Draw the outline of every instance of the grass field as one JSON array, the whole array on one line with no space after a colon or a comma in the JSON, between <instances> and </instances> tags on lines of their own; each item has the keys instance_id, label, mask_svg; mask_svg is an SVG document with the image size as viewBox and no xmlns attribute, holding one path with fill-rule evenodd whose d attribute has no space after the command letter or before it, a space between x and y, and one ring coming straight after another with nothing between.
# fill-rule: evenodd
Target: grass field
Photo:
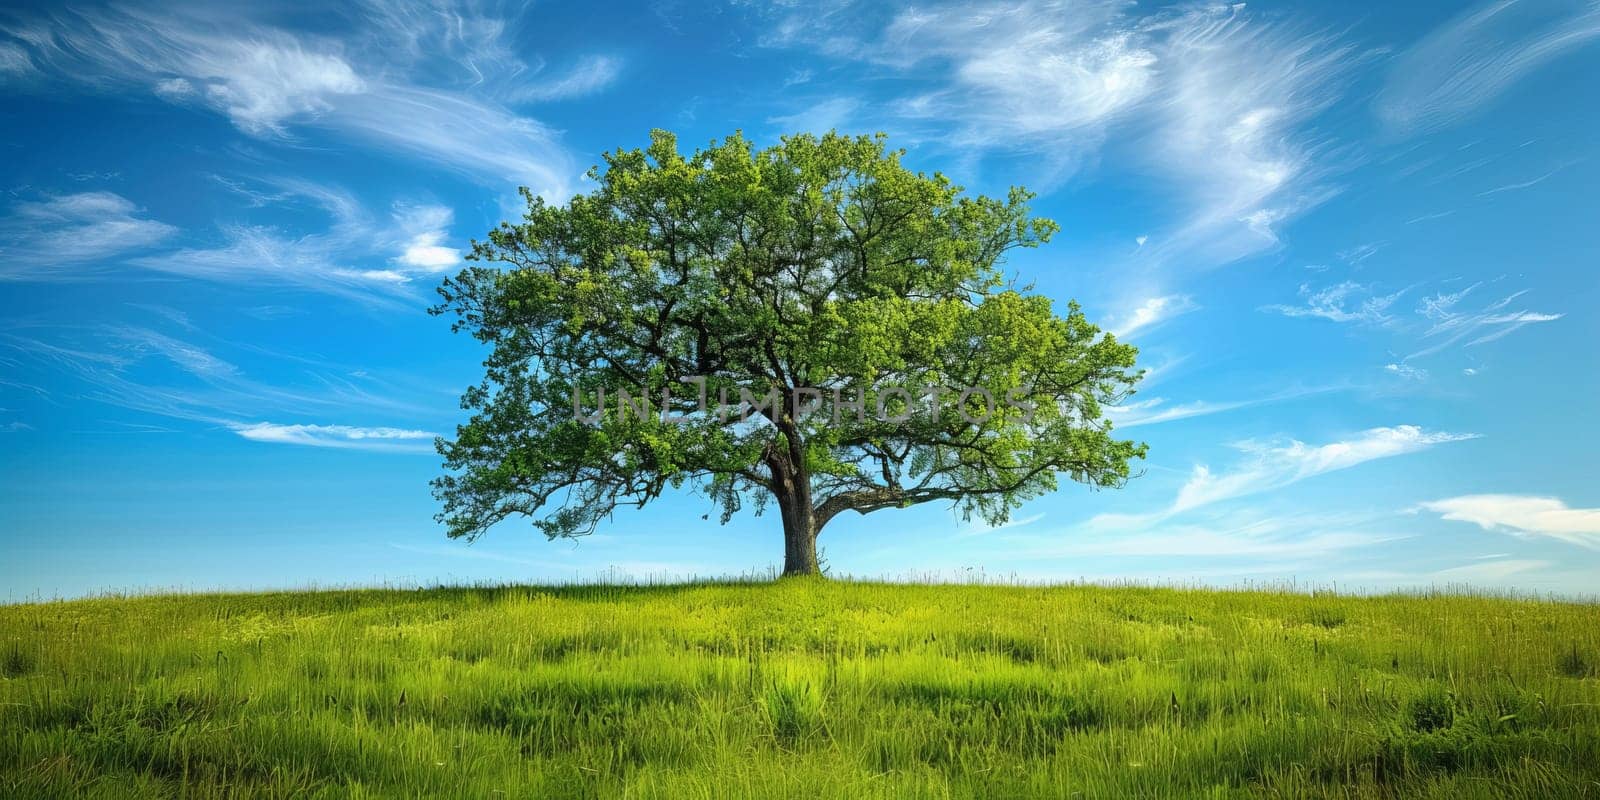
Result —
<instances>
[{"instance_id":1,"label":"grass field","mask_svg":"<svg viewBox=\"0 0 1600 800\"><path fill-rule=\"evenodd\" d=\"M909 586L796 580L777 583L346 591L105 599L0 607L0 797L62 796L815 797L1199 796L1600 797L1600 606L1468 596L1346 596L1102 587Z\"/></svg>"}]
</instances>

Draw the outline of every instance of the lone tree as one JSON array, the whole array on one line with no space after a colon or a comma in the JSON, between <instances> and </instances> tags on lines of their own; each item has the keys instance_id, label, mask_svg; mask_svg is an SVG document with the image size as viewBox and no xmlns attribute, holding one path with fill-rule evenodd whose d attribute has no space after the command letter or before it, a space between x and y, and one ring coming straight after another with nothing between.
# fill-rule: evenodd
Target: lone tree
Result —
<instances>
[{"instance_id":1,"label":"lone tree","mask_svg":"<svg viewBox=\"0 0 1600 800\"><path fill-rule=\"evenodd\" d=\"M724 524L749 501L757 513L775 501L783 523L786 575L818 573L817 537L834 517L942 500L990 524L1000 524L1024 501L1056 489L1060 476L1095 487L1121 487L1146 446L1114 438L1101 410L1132 391L1136 350L1090 324L1074 301L1057 317L1048 298L1011 287L999 267L1008 250L1045 244L1059 226L1028 214L1029 192L1013 187L1005 199L966 196L943 175L908 171L882 137L796 135L762 151L738 134L684 157L671 133L654 131L647 150L618 150L588 174L596 188L556 207L522 189L529 208L521 224L504 223L472 248L473 264L439 288L443 301L432 309L491 347L484 380L461 398L472 419L438 444L447 472L432 483L450 536L473 539L507 516L526 515L550 538L582 536L621 506L643 507L669 487L695 486L719 506Z\"/></svg>"}]
</instances>

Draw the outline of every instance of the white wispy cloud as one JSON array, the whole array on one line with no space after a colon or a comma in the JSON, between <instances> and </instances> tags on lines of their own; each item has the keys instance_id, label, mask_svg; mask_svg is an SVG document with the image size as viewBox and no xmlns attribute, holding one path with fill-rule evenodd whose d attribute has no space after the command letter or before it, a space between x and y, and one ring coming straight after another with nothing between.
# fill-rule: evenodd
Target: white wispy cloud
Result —
<instances>
[{"instance_id":1,"label":"white wispy cloud","mask_svg":"<svg viewBox=\"0 0 1600 800\"><path fill-rule=\"evenodd\" d=\"M1434 572L1431 576L1434 580L1449 582L1491 582L1549 568L1554 563L1546 560L1502 558L1442 569Z\"/></svg>"},{"instance_id":2,"label":"white wispy cloud","mask_svg":"<svg viewBox=\"0 0 1600 800\"><path fill-rule=\"evenodd\" d=\"M460 263L460 250L447 245L453 214L449 208L431 204L397 204L389 214L375 214L344 189L296 180L274 182L273 204L308 203L328 215L326 230L296 236L272 227L230 224L221 228L222 242L211 246L196 246L129 259L129 263L150 270L221 282L279 284L334 294L365 302L387 303L408 292L406 284L414 278L434 274ZM257 195L267 193L240 187Z\"/></svg>"},{"instance_id":3,"label":"white wispy cloud","mask_svg":"<svg viewBox=\"0 0 1600 800\"><path fill-rule=\"evenodd\" d=\"M1101 513L1085 523L1093 529L1122 531L1144 529L1159 524L1167 529L1169 520L1226 501L1280 489L1315 476L1351 468L1371 461L1418 452L1437 445L1477 438L1478 434L1460 434L1426 431L1412 424L1368 429L1348 438L1313 446L1293 439L1272 442L1246 441L1233 444L1233 448L1245 457L1226 471L1214 471L1205 464L1196 464L1172 501L1163 508L1143 513Z\"/></svg>"},{"instance_id":4,"label":"white wispy cloud","mask_svg":"<svg viewBox=\"0 0 1600 800\"><path fill-rule=\"evenodd\" d=\"M384 427L363 427L343 425L287 424L260 422L234 424L231 429L238 435L251 441L320 447L398 452L433 453L431 442L436 435L426 431Z\"/></svg>"},{"instance_id":5,"label":"white wispy cloud","mask_svg":"<svg viewBox=\"0 0 1600 800\"><path fill-rule=\"evenodd\" d=\"M1384 370L1406 380L1425 380L1428 376L1428 371L1405 363L1400 363L1396 362L1385 365Z\"/></svg>"},{"instance_id":6,"label":"white wispy cloud","mask_svg":"<svg viewBox=\"0 0 1600 800\"><path fill-rule=\"evenodd\" d=\"M1208 515L1197 522L1172 522L1163 518L1102 515L1072 530L1007 536L1006 543L1017 545L1019 557L1029 559L1109 557L1123 559L1203 559L1208 561L1238 559L1238 569L1285 573L1292 571L1284 562L1311 560L1325 563L1330 559L1353 556L1406 535L1368 529L1381 517L1363 513L1309 513L1271 514L1249 509L1237 509Z\"/></svg>"},{"instance_id":7,"label":"white wispy cloud","mask_svg":"<svg viewBox=\"0 0 1600 800\"><path fill-rule=\"evenodd\" d=\"M534 82L513 94L513 99L519 101L552 101L582 97L594 94L612 85L621 73L622 64L620 60L610 56L597 55L584 58L566 74Z\"/></svg>"},{"instance_id":8,"label":"white wispy cloud","mask_svg":"<svg viewBox=\"0 0 1600 800\"><path fill-rule=\"evenodd\" d=\"M1259 310L1295 317L1314 317L1342 323L1382 324L1391 320L1387 310L1409 289L1404 289L1385 295L1374 294L1371 287L1351 281L1345 281L1338 284L1314 290L1309 284L1301 284L1299 294L1305 301L1303 305L1276 304L1264 306Z\"/></svg>"},{"instance_id":9,"label":"white wispy cloud","mask_svg":"<svg viewBox=\"0 0 1600 800\"><path fill-rule=\"evenodd\" d=\"M197 93L193 84L185 78L170 78L157 81L153 86L153 90L157 96L173 102L177 102L194 97Z\"/></svg>"},{"instance_id":10,"label":"white wispy cloud","mask_svg":"<svg viewBox=\"0 0 1600 800\"><path fill-rule=\"evenodd\" d=\"M41 200L16 203L0 221L0 279L35 279L68 280L84 277L76 268L89 263L112 260L159 244L178 232L174 226L140 216L143 212L132 202L113 192L98 191L45 197Z\"/></svg>"},{"instance_id":11,"label":"white wispy cloud","mask_svg":"<svg viewBox=\"0 0 1600 800\"><path fill-rule=\"evenodd\" d=\"M0 42L0 76L22 76L27 75L35 71L32 61L27 52L19 45L9 42Z\"/></svg>"},{"instance_id":12,"label":"white wispy cloud","mask_svg":"<svg viewBox=\"0 0 1600 800\"><path fill-rule=\"evenodd\" d=\"M340 95L360 94L368 88L347 62L335 55L307 51L297 42L283 35L270 40L245 41L222 39L191 41L188 56L171 65L187 76L157 83L158 95L180 98L190 94L226 115L238 127L248 133L282 135L289 119L310 118L333 109ZM180 87L173 81L185 81Z\"/></svg>"},{"instance_id":13,"label":"white wispy cloud","mask_svg":"<svg viewBox=\"0 0 1600 800\"><path fill-rule=\"evenodd\" d=\"M255 135L283 135L289 122L331 111L340 95L354 95L371 89L331 42L305 42L287 32L258 25L231 32L220 20L189 14L160 15L149 10L130 9L78 14L64 13L10 29L11 34L28 43L38 64L56 71L59 78L103 85L140 85L169 101L198 103L225 115L240 129Z\"/></svg>"},{"instance_id":14,"label":"white wispy cloud","mask_svg":"<svg viewBox=\"0 0 1600 800\"><path fill-rule=\"evenodd\" d=\"M198 343L137 326L107 325L84 329L66 328L55 331L54 338L73 337L71 343L56 343L40 338L0 332L0 350L62 374L61 391L79 399L234 431L239 435L261 441L406 452L432 451L421 439L431 439L431 433L400 426L284 425L259 421L277 416L350 416L414 418L439 411L406 398L402 386L303 357L293 357L302 379L289 386L251 378L244 368ZM251 347L260 356L271 352Z\"/></svg>"},{"instance_id":15,"label":"white wispy cloud","mask_svg":"<svg viewBox=\"0 0 1600 800\"><path fill-rule=\"evenodd\" d=\"M861 101L852 97L834 97L808 105L792 113L769 117L767 122L784 133L805 132L824 132L832 130L847 131L861 106Z\"/></svg>"},{"instance_id":16,"label":"white wispy cloud","mask_svg":"<svg viewBox=\"0 0 1600 800\"><path fill-rule=\"evenodd\" d=\"M1250 18L1241 4L1195 10L1156 28L1171 30L1159 65L1169 86L1157 100L1162 110L1150 152L1154 161L1180 180L1191 204L1187 219L1163 239L1158 257L1219 265L1278 247L1283 226L1336 193L1327 180L1348 163L1330 139L1313 131L1308 124L1338 97L1344 77L1360 56L1332 35L1312 34Z\"/></svg>"},{"instance_id":17,"label":"white wispy cloud","mask_svg":"<svg viewBox=\"0 0 1600 800\"><path fill-rule=\"evenodd\" d=\"M880 10L824 4L784 7L768 45L809 47L837 58L852 59L913 81L919 87L872 109L925 140L942 142L966 153L1027 154L1037 167L1030 183L1059 180L1097 157L1113 132L1166 182L1179 203L1173 221L1139 251L1144 263L1211 267L1278 246L1280 227L1333 193L1326 180L1337 165L1331 142L1308 129L1309 123L1337 97L1343 77L1360 56L1334 37L1310 34L1247 14L1242 3L1149 11L1115 0L1023 0L1019 2L921 6L897 12L881 29L871 27Z\"/></svg>"},{"instance_id":18,"label":"white wispy cloud","mask_svg":"<svg viewBox=\"0 0 1600 800\"><path fill-rule=\"evenodd\" d=\"M1537 185L1562 172L1572 165L1569 163L1551 170L1531 179L1498 186L1479 193L1479 197L1485 197L1506 192L1523 190Z\"/></svg>"},{"instance_id":19,"label":"white wispy cloud","mask_svg":"<svg viewBox=\"0 0 1600 800\"><path fill-rule=\"evenodd\" d=\"M1166 397L1156 397L1104 408L1104 413L1119 428L1128 428L1169 422L1295 399L1306 396L1339 390L1339 386L1330 385L1317 387L1299 387L1262 393L1258 397L1242 400L1218 401L1199 400L1172 404Z\"/></svg>"},{"instance_id":20,"label":"white wispy cloud","mask_svg":"<svg viewBox=\"0 0 1600 800\"><path fill-rule=\"evenodd\" d=\"M602 91L612 85L624 66L620 56L601 54L582 55L566 68L552 68L527 45L542 32L531 27L536 18L527 13L528 3L473 0L360 0L354 22L359 34L351 43L357 62L393 64L414 75L426 75L442 87L466 91L504 103L568 99Z\"/></svg>"},{"instance_id":21,"label":"white wispy cloud","mask_svg":"<svg viewBox=\"0 0 1600 800\"><path fill-rule=\"evenodd\" d=\"M1479 281L1455 292L1439 292L1421 299L1416 309L1416 313L1426 319L1438 321L1456 316L1455 307L1463 299L1483 284Z\"/></svg>"},{"instance_id":22,"label":"white wispy cloud","mask_svg":"<svg viewBox=\"0 0 1600 800\"><path fill-rule=\"evenodd\" d=\"M501 99L533 88L514 80L527 69L502 37L505 21L483 16L467 6L403 4L375 9L360 18L354 32L338 40L287 30L250 17L246 9L167 8L161 9L122 7L40 15L9 25L5 31L26 45L32 63L53 79L110 91L145 90L166 101L215 111L252 136L277 141L314 128L382 150L415 156L497 186L503 181L517 181L548 197L565 198L579 171L553 132L541 123L508 110ZM593 62L587 77L570 78L562 92L577 92L583 80L595 85L607 62ZM448 60L455 70L437 69L440 59Z\"/></svg>"},{"instance_id":23,"label":"white wispy cloud","mask_svg":"<svg viewBox=\"0 0 1600 800\"><path fill-rule=\"evenodd\" d=\"M860 57L884 60L905 71L943 68L946 78L944 87L900 100L900 112L914 119L954 120L960 126L956 135L966 144L990 147L1003 135L1013 141L1045 141L1093 146L1104 136L1105 125L1149 96L1156 86L1157 55L1115 3L1075 3L1071 9L1052 3L963 5L909 9L899 13L882 34L881 46L857 52Z\"/></svg>"},{"instance_id":24,"label":"white wispy cloud","mask_svg":"<svg viewBox=\"0 0 1600 800\"><path fill-rule=\"evenodd\" d=\"M459 249L445 247L439 244L445 234L437 231L431 231L418 234L412 238L401 255L397 260L402 264L411 268L429 271L437 271L446 269L459 263L461 259Z\"/></svg>"},{"instance_id":25,"label":"white wispy cloud","mask_svg":"<svg viewBox=\"0 0 1600 800\"><path fill-rule=\"evenodd\" d=\"M1234 445L1246 457L1243 462L1225 471L1214 471L1204 465L1197 465L1173 502L1170 511L1176 513L1223 501L1284 487L1318 475L1350 468L1370 461L1413 453L1441 444L1474 439L1477 435L1426 431L1412 424L1368 429L1349 438L1313 446L1296 440L1277 443L1247 441Z\"/></svg>"},{"instance_id":26,"label":"white wispy cloud","mask_svg":"<svg viewBox=\"0 0 1600 800\"><path fill-rule=\"evenodd\" d=\"M1353 267L1358 268L1365 262L1375 256L1386 246L1388 242L1367 242L1340 251L1335 254L1338 259Z\"/></svg>"},{"instance_id":27,"label":"white wispy cloud","mask_svg":"<svg viewBox=\"0 0 1600 800\"><path fill-rule=\"evenodd\" d=\"M120 326L110 330L120 346L132 352L135 359L151 353L164 357L180 368L198 377L207 378L227 378L238 375L240 371L236 365L216 356L203 348L148 329L129 326Z\"/></svg>"},{"instance_id":28,"label":"white wispy cloud","mask_svg":"<svg viewBox=\"0 0 1600 800\"><path fill-rule=\"evenodd\" d=\"M374 145L449 166L499 189L507 180L529 187L534 193L553 201L566 201L572 192L577 173L576 164L550 128L530 118L518 116L502 108L451 92L408 86L391 86L351 97L339 105L337 112L315 120L315 124Z\"/></svg>"},{"instance_id":29,"label":"white wispy cloud","mask_svg":"<svg viewBox=\"0 0 1600 800\"><path fill-rule=\"evenodd\" d=\"M1112 325L1110 331L1120 338L1125 338L1138 331L1152 327L1178 316L1197 310L1199 306L1188 295L1165 295L1146 299L1130 312L1121 316L1121 321Z\"/></svg>"},{"instance_id":30,"label":"white wispy cloud","mask_svg":"<svg viewBox=\"0 0 1600 800\"><path fill-rule=\"evenodd\" d=\"M1451 216L1456 212L1453 210L1424 214L1410 219L1405 222L1406 226L1444 218Z\"/></svg>"},{"instance_id":31,"label":"white wispy cloud","mask_svg":"<svg viewBox=\"0 0 1600 800\"><path fill-rule=\"evenodd\" d=\"M1393 128L1404 133L1422 133L1446 127L1465 118L1537 68L1600 37L1600 7L1593 3L1558 0L1492 0L1461 14L1422 39L1395 60L1376 107L1380 118Z\"/></svg>"},{"instance_id":32,"label":"white wispy cloud","mask_svg":"<svg viewBox=\"0 0 1600 800\"><path fill-rule=\"evenodd\" d=\"M1423 340L1433 342L1404 357L1407 361L1432 355L1459 343L1469 347L1498 340L1528 325L1559 320L1564 314L1510 308L1512 304L1528 290L1523 290L1512 293L1475 311L1456 310L1462 300L1483 284L1477 283L1453 293L1440 293L1423 299L1416 312L1433 324L1423 333Z\"/></svg>"},{"instance_id":33,"label":"white wispy cloud","mask_svg":"<svg viewBox=\"0 0 1600 800\"><path fill-rule=\"evenodd\" d=\"M1247 401L1219 402L1197 401L1182 403L1170 403L1163 396L1104 408L1105 415L1120 429L1155 424L1228 411L1253 404Z\"/></svg>"},{"instance_id":34,"label":"white wispy cloud","mask_svg":"<svg viewBox=\"0 0 1600 800\"><path fill-rule=\"evenodd\" d=\"M428 273L438 272L457 265L461 262L461 250L443 245L448 235L448 229L453 220L453 212L447 207L432 205L399 208L395 216L400 229L409 236L404 243L404 250L395 260L403 267Z\"/></svg>"},{"instance_id":35,"label":"white wispy cloud","mask_svg":"<svg viewBox=\"0 0 1600 800\"><path fill-rule=\"evenodd\" d=\"M1570 508L1557 497L1507 494L1480 494L1460 496L1421 503L1419 509L1439 513L1442 519L1472 523L1486 530L1508 532L1528 536L1546 536L1593 549L1600 549L1600 508Z\"/></svg>"}]
</instances>

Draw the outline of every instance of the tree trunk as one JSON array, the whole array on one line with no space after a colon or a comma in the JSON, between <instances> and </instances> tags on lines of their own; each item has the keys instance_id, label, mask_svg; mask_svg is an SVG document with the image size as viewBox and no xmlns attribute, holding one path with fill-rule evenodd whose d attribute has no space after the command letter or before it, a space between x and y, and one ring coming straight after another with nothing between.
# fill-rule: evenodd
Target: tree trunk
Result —
<instances>
[{"instance_id":1,"label":"tree trunk","mask_svg":"<svg viewBox=\"0 0 1600 800\"><path fill-rule=\"evenodd\" d=\"M816 542L819 526L811 495L810 479L806 466L806 455L801 436L787 412L794 404L794 394L786 393L785 400L789 405L772 420L783 436L768 452L767 462L772 474L771 486L779 505L785 537L785 555L784 576L819 575L820 571L816 550Z\"/></svg>"},{"instance_id":2,"label":"tree trunk","mask_svg":"<svg viewBox=\"0 0 1600 800\"><path fill-rule=\"evenodd\" d=\"M816 531L813 512L809 504L787 503L780 498L780 509L783 523L785 546L785 560L783 576L820 574L816 548Z\"/></svg>"},{"instance_id":3,"label":"tree trunk","mask_svg":"<svg viewBox=\"0 0 1600 800\"><path fill-rule=\"evenodd\" d=\"M783 575L815 575L821 573L815 549L818 528L815 510L811 501L809 479L801 470L794 469L786 459L779 457L770 462L773 474L772 488L780 510L785 542L785 559Z\"/></svg>"}]
</instances>

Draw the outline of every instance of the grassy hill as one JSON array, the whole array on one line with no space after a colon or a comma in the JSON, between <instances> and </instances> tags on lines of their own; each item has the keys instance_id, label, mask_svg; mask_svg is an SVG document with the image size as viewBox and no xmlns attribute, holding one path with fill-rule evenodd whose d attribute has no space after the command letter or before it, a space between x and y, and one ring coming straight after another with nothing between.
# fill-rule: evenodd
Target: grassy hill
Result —
<instances>
[{"instance_id":1,"label":"grassy hill","mask_svg":"<svg viewBox=\"0 0 1600 800\"><path fill-rule=\"evenodd\" d=\"M106 599L0 607L0 796L333 796L546 797L1207 796L1600 797L1600 606L1469 596L1373 597L1090 587L907 586L802 581L645 587L608 586L309 592Z\"/></svg>"}]
</instances>

